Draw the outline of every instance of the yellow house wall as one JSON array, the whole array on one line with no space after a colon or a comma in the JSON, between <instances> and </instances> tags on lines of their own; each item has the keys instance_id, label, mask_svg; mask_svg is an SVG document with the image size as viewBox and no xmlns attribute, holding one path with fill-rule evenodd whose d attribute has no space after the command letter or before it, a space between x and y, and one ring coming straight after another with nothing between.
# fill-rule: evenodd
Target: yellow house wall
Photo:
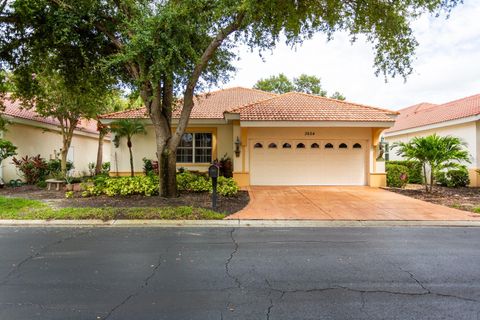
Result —
<instances>
[{"instance_id":1,"label":"yellow house wall","mask_svg":"<svg viewBox=\"0 0 480 320\"><path fill-rule=\"evenodd\" d=\"M62 147L62 137L59 131L46 129L22 124L12 124L7 127L8 131L4 132L4 138L12 142L17 148L17 157L40 155L47 160L54 157L54 149L58 152ZM88 174L88 162L96 162L98 146L98 137L79 134L75 134L72 140L71 146L74 151L74 173L78 175ZM3 177L6 182L12 179L21 179L10 157L2 162L3 172ZM110 142L107 138L104 142L104 149L103 158L104 162L110 161Z\"/></svg>"},{"instance_id":2,"label":"yellow house wall","mask_svg":"<svg viewBox=\"0 0 480 320\"><path fill-rule=\"evenodd\" d=\"M213 159L219 159L226 154L233 158L233 133L231 124L223 125L193 125L188 128L186 132L211 132L214 134ZM147 135L137 135L132 138L132 148L134 159L134 171L140 175L143 171L143 158L156 159L156 143L154 129L150 124L147 128ZM118 175L126 175L130 173L129 153L125 138L121 139L119 148L115 148L113 144L111 148L112 170L111 174L116 175L118 170ZM207 171L209 164L177 163L177 168L183 167L188 170L195 171Z\"/></svg>"}]
</instances>

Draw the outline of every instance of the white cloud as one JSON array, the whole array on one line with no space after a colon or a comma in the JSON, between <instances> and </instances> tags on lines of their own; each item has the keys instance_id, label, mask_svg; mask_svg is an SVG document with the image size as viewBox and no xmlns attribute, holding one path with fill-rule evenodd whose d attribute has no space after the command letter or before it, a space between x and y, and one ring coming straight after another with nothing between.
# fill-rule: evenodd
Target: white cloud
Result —
<instances>
[{"instance_id":1,"label":"white cloud","mask_svg":"<svg viewBox=\"0 0 480 320\"><path fill-rule=\"evenodd\" d=\"M241 59L236 65L239 71L225 87L237 85L251 87L260 78L282 72L291 78L302 73L313 74L321 77L325 88L331 93L338 90L347 96L347 100L386 108L397 109L423 101L442 103L474 94L480 93L480 1L470 0L454 9L449 19L424 16L414 22L413 26L419 45L413 66L414 71L405 84L403 79L389 79L387 84L382 77L378 78L374 76L373 59L373 52L369 44L360 39L352 45L347 35L341 33L336 35L333 41L327 42L325 36L319 34L295 50L281 43L272 53L264 54L264 61L259 57L258 52L251 52L244 47L240 48Z\"/></svg>"}]
</instances>

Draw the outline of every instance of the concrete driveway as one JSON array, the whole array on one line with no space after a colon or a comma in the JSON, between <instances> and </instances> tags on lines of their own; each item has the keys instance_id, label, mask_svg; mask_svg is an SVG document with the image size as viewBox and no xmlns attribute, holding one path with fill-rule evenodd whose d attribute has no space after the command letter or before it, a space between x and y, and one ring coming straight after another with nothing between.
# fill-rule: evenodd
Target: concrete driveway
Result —
<instances>
[{"instance_id":1,"label":"concrete driveway","mask_svg":"<svg viewBox=\"0 0 480 320\"><path fill-rule=\"evenodd\" d=\"M480 219L480 215L446 207L426 202L401 195L381 189L368 187L322 186L295 186L289 187L253 186L248 188L251 199L249 204L245 209L230 216L226 219L284 219L307 220L473 220Z\"/></svg>"}]
</instances>

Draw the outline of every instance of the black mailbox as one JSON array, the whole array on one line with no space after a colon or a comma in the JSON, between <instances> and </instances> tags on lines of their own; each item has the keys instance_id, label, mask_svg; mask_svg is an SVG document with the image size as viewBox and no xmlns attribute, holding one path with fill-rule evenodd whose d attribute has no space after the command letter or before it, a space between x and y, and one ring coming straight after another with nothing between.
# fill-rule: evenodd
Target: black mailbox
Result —
<instances>
[{"instance_id":1,"label":"black mailbox","mask_svg":"<svg viewBox=\"0 0 480 320\"><path fill-rule=\"evenodd\" d=\"M208 174L209 172L209 177L214 178L218 178L219 174L219 170L218 166L214 165L212 165L209 167Z\"/></svg>"},{"instance_id":2,"label":"black mailbox","mask_svg":"<svg viewBox=\"0 0 480 320\"><path fill-rule=\"evenodd\" d=\"M209 177L211 177L212 181L212 209L215 210L217 206L217 179L219 175L219 168L215 161L214 164L211 165L208 170Z\"/></svg>"}]
</instances>

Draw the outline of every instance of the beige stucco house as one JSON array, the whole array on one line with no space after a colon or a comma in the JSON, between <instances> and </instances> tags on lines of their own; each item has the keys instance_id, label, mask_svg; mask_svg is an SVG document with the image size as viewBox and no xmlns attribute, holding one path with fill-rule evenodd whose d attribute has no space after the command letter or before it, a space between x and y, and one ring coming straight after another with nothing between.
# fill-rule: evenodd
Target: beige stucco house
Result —
<instances>
[{"instance_id":1,"label":"beige stucco house","mask_svg":"<svg viewBox=\"0 0 480 320\"><path fill-rule=\"evenodd\" d=\"M58 153L62 147L62 138L58 121L52 118L45 118L40 116L34 111L21 108L19 101L12 101L7 98L4 101L5 109L2 113L2 117L10 122L5 132L0 132L3 138L12 142L17 148L17 157L32 156L39 155L47 160L54 158L56 153ZM98 134L96 125L96 121L90 121L82 120L75 131L69 152L68 159L74 163L73 175L81 175L88 174L88 164L91 162L96 162L98 146ZM22 178L17 171L10 158L3 160L0 170L0 177L3 177L5 182ZM104 141L104 151L103 158L104 162L110 161L110 137L106 137Z\"/></svg>"},{"instance_id":2,"label":"beige stucco house","mask_svg":"<svg viewBox=\"0 0 480 320\"><path fill-rule=\"evenodd\" d=\"M212 160L220 158L226 154L232 158L234 166L234 178L241 186L256 185L360 185L381 186L385 185L384 163L376 161L380 136L384 130L393 126L397 113L391 111L353 103L300 93L290 93L279 95L252 89L236 87L199 95L196 99L188 129L177 152L177 166L192 170L206 171ZM102 116L102 122L109 123L117 119L134 118L144 119L148 129L148 134L134 137L133 144L135 172L142 173L142 158L155 159L155 136L146 110L142 108ZM129 171L129 160L126 144L122 142L118 148L111 146L112 174L126 175ZM174 114L173 127L177 122L180 110L176 110Z\"/></svg>"},{"instance_id":3,"label":"beige stucco house","mask_svg":"<svg viewBox=\"0 0 480 320\"><path fill-rule=\"evenodd\" d=\"M468 144L468 149L471 155L471 163L465 163L469 169L470 174L471 186L480 186L480 180L478 175L476 169L480 168L480 94L475 95L438 105L429 103L422 103L399 110L400 113L394 126L386 131L384 135L386 141L391 145L395 142L407 142L415 136L427 136L436 133L437 135L444 136L448 135L460 137ZM396 155L395 149L389 152L389 160L401 160L401 156Z\"/></svg>"}]
</instances>

